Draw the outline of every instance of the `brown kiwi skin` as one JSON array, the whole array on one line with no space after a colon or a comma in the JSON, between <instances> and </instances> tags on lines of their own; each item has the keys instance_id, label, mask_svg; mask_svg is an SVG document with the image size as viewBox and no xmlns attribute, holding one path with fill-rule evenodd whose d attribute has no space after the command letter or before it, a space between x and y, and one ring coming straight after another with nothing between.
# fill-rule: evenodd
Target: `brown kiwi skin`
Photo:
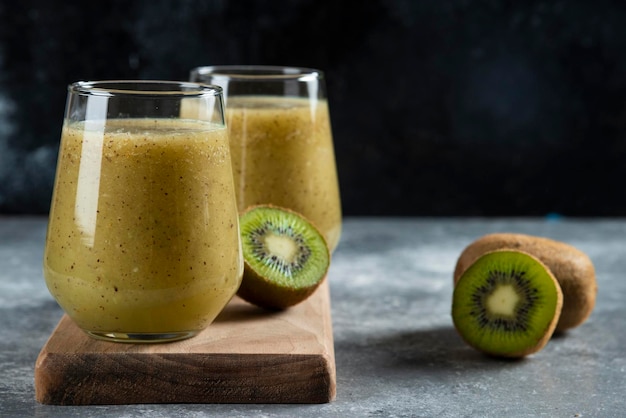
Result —
<instances>
[{"instance_id":1,"label":"brown kiwi skin","mask_svg":"<svg viewBox=\"0 0 626 418\"><path fill-rule=\"evenodd\" d=\"M569 244L544 237L517 233L494 233L482 236L467 246L463 251L457 261L454 273L454 283L456 283L463 272L482 254L498 249L513 249L522 251L532 255L544 263L557 279L563 293L563 309L555 331L559 333L578 326L587 320L595 305L597 293L597 282L594 266L588 255Z\"/></svg>"},{"instance_id":2,"label":"brown kiwi skin","mask_svg":"<svg viewBox=\"0 0 626 418\"><path fill-rule=\"evenodd\" d=\"M277 289L275 285L270 284L264 277L259 275L244 262L244 278L238 291L237 295L248 302L260 307L271 310L283 310L300 303L313 294L313 293L326 278L326 273L322 280L318 281L315 285L305 288L298 289L292 288L285 288Z\"/></svg>"},{"instance_id":3,"label":"brown kiwi skin","mask_svg":"<svg viewBox=\"0 0 626 418\"><path fill-rule=\"evenodd\" d=\"M496 349L492 350L485 350L484 348L474 347L476 349L492 357L506 358L515 359L524 357L538 352L544 348L551 338L555 331L562 311L564 297L560 286L555 276L545 264L536 257L529 253L515 249L495 249L497 250L487 251L478 256L466 267L464 271L475 261L482 256L487 254L501 252L513 251L526 254L543 266L548 274L552 279L555 285L557 296L557 302L555 312L555 316L546 328L543 337L536 342L536 344L520 351L503 353ZM455 283L462 277L461 273ZM468 345L472 346L472 344L466 341ZM459 332L461 336L463 335Z\"/></svg>"}]
</instances>

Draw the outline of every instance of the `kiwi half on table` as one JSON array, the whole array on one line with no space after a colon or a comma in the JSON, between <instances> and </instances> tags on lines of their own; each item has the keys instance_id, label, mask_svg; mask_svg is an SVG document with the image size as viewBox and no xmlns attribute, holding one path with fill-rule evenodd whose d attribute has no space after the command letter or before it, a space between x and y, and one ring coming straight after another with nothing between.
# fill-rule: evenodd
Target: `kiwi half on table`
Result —
<instances>
[{"instance_id":1,"label":"kiwi half on table","mask_svg":"<svg viewBox=\"0 0 626 418\"><path fill-rule=\"evenodd\" d=\"M589 256L580 250L569 244L544 237L515 233L491 233L478 238L466 247L458 258L454 273L454 281L456 282L465 269L481 254L498 249L514 249L528 253L539 259L548 267L559 283L563 294L563 307L556 331L560 332L579 326L587 320L595 306L597 291L597 283L594 266Z\"/></svg>"},{"instance_id":2,"label":"kiwi half on table","mask_svg":"<svg viewBox=\"0 0 626 418\"><path fill-rule=\"evenodd\" d=\"M453 294L452 315L455 327L463 339L474 348L490 355L502 357L522 357L536 352L542 349L553 334L562 309L563 297L560 287L554 276L544 264L532 255L516 250L500 250L486 253L477 259L461 276L456 284Z\"/></svg>"},{"instance_id":3,"label":"kiwi half on table","mask_svg":"<svg viewBox=\"0 0 626 418\"><path fill-rule=\"evenodd\" d=\"M288 209L271 205L261 205L248 208L240 215L240 224L244 263L244 276L237 294L243 299L258 306L271 309L283 309L298 304L310 296L325 278L330 264L330 253L324 237L312 223L301 215Z\"/></svg>"}]
</instances>

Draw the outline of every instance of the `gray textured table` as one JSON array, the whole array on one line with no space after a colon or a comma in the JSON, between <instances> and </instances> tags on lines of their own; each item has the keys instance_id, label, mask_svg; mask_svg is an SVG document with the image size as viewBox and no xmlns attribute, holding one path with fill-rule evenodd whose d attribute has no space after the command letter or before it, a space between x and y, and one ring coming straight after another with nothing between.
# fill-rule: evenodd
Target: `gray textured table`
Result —
<instances>
[{"instance_id":1,"label":"gray textured table","mask_svg":"<svg viewBox=\"0 0 626 418\"><path fill-rule=\"evenodd\" d=\"M341 243L334 256L329 278L330 282L337 371L337 399L331 403L318 405L256 405L224 404L90 406L68 407L41 405L34 400L34 364L39 351L61 316L61 311L48 293L41 274L41 261L46 223L45 218L0 217L0 417L72 417L105 416L141 417L203 416L285 416L316 417L320 416L449 417L617 417L626 415L626 262L626 220L597 220L409 219L346 219ZM596 267L599 289L596 309L584 325L552 340L543 351L521 361L500 361L485 357L466 346L453 330L450 314L452 273L456 259L466 244L484 233L510 231L541 235L569 242L589 254Z\"/></svg>"}]
</instances>

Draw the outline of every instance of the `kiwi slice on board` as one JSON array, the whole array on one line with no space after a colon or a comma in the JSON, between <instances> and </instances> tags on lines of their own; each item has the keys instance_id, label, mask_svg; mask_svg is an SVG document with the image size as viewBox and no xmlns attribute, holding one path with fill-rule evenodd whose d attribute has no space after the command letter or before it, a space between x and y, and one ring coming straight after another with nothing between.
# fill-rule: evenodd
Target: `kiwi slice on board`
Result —
<instances>
[{"instance_id":1,"label":"kiwi slice on board","mask_svg":"<svg viewBox=\"0 0 626 418\"><path fill-rule=\"evenodd\" d=\"M237 294L243 299L258 306L271 309L283 309L297 304L309 297L325 278L330 264L330 253L324 237L312 223L301 215L291 210L271 205L258 205L247 209L240 215L240 224L244 263L244 273L242 282Z\"/></svg>"},{"instance_id":2,"label":"kiwi slice on board","mask_svg":"<svg viewBox=\"0 0 626 418\"><path fill-rule=\"evenodd\" d=\"M452 317L455 327L463 339L471 346L480 351L493 356L504 357L521 357L537 352L543 348L553 334L562 309L563 297L559 284L548 268L540 261L530 254L515 250L499 250L486 253L480 257L462 274L453 291Z\"/></svg>"}]
</instances>

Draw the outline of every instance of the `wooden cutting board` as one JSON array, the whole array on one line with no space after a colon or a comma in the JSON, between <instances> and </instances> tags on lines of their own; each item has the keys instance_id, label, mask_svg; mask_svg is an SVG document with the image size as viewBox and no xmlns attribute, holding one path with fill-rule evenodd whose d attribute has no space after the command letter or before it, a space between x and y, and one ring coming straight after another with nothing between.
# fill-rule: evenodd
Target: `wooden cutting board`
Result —
<instances>
[{"instance_id":1,"label":"wooden cutting board","mask_svg":"<svg viewBox=\"0 0 626 418\"><path fill-rule=\"evenodd\" d=\"M327 279L310 298L291 308L280 312L262 310L235 297L213 323L199 335L183 341L161 344L132 344L107 342L94 339L82 332L67 316L63 316L39 355L35 367L35 397L40 403L64 405L160 403L325 403L333 400L336 393L336 378L329 291Z\"/></svg>"}]
</instances>

